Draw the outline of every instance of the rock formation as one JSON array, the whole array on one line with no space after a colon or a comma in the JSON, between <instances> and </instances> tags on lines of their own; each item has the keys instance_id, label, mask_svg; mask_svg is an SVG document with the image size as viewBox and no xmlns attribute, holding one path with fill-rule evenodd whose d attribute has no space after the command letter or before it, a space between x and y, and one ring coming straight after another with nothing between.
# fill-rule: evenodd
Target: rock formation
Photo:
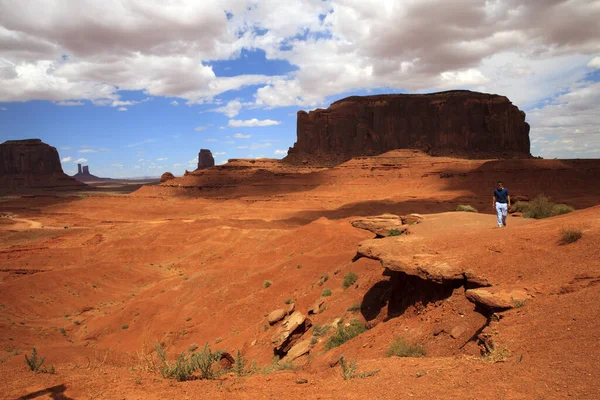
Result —
<instances>
[{"instance_id":1,"label":"rock formation","mask_svg":"<svg viewBox=\"0 0 600 400\"><path fill-rule=\"evenodd\" d=\"M0 144L0 181L3 192L18 191L23 188L40 189L52 189L56 188L65 189L74 189L86 186L74 180L63 172L57 149L37 139L27 139L25 140L11 140Z\"/></svg>"},{"instance_id":2,"label":"rock formation","mask_svg":"<svg viewBox=\"0 0 600 400\"><path fill-rule=\"evenodd\" d=\"M166 172L162 174L160 179L160 183L163 183L173 179L175 179L175 177L172 173L168 172Z\"/></svg>"},{"instance_id":3,"label":"rock formation","mask_svg":"<svg viewBox=\"0 0 600 400\"><path fill-rule=\"evenodd\" d=\"M212 167L215 165L214 159L212 154L210 150L206 149L201 149L198 155L198 169L202 169Z\"/></svg>"},{"instance_id":4,"label":"rock formation","mask_svg":"<svg viewBox=\"0 0 600 400\"><path fill-rule=\"evenodd\" d=\"M309 112L299 111L297 119L297 141L289 151L285 161L293 163L305 163L314 161L333 162L344 161L356 156L377 155L394 149L407 148L416 148L424 150L433 155L452 155L482 158L530 157L529 125L525 121L525 114L503 96L467 91L450 91L430 94L403 94L348 97L333 103L328 109L319 109Z\"/></svg>"},{"instance_id":5,"label":"rock formation","mask_svg":"<svg viewBox=\"0 0 600 400\"><path fill-rule=\"evenodd\" d=\"M83 182L86 181L103 180L106 178L100 178L94 175L90 174L89 170L89 166L83 166L80 164L78 164L78 173L73 176L76 179Z\"/></svg>"}]
</instances>

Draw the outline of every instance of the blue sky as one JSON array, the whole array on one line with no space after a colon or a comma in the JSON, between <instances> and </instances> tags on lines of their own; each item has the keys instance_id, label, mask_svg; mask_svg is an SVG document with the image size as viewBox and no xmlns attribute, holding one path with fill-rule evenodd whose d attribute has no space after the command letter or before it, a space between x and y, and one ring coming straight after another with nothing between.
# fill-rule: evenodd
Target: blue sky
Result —
<instances>
[{"instance_id":1,"label":"blue sky","mask_svg":"<svg viewBox=\"0 0 600 400\"><path fill-rule=\"evenodd\" d=\"M296 138L296 111L324 107L347 95L359 94L428 92L461 88L505 95L529 115L533 154L551 158L600 158L600 41L597 31L600 9L599 1L574 0L547 5L517 5L511 0L460 0L462 7L441 0L407 1L302 0L291 4L269 0L207 0L202 2L179 0L168 3L151 0L104 1L81 0L81 7L75 9L65 0L28 2L29 7L16 7L14 1L0 0L0 141L39 137L59 150L65 172L75 173L77 160L88 165L94 175L112 177L157 176L168 170L177 175L194 168L200 148L210 148L219 164L230 158L283 157Z\"/></svg>"}]
</instances>

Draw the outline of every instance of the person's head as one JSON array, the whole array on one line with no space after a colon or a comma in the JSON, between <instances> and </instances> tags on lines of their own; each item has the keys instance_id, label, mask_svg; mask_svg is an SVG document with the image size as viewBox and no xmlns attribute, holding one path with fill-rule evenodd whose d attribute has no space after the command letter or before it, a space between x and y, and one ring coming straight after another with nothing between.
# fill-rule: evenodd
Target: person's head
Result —
<instances>
[{"instance_id":1,"label":"person's head","mask_svg":"<svg viewBox=\"0 0 600 400\"><path fill-rule=\"evenodd\" d=\"M503 183L502 181L498 181L497 183L497 187L500 189L504 188L503 187Z\"/></svg>"}]
</instances>

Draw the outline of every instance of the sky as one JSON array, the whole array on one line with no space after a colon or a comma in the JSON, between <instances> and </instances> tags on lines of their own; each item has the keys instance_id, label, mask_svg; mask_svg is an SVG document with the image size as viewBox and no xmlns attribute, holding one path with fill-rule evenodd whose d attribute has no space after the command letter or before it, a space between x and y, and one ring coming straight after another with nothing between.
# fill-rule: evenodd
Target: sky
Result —
<instances>
[{"instance_id":1,"label":"sky","mask_svg":"<svg viewBox=\"0 0 600 400\"><path fill-rule=\"evenodd\" d=\"M196 168L199 149L210 149L219 165L231 158L283 158L296 139L296 112L324 107L345 96L385 93L424 93L453 89L467 89L504 95L525 112L531 127L532 154L546 158L600 158L600 1L590 0L394 0L201 0L0 0L0 141L38 137L58 149L65 173L75 174L78 162L89 166L92 174L104 177L158 176L167 170L177 175Z\"/></svg>"}]
</instances>

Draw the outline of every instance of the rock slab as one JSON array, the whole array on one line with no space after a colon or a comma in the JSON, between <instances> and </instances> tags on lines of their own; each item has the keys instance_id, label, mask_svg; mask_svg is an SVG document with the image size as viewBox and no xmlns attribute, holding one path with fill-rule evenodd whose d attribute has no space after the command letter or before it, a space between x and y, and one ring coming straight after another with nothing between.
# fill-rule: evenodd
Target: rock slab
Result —
<instances>
[{"instance_id":1,"label":"rock slab","mask_svg":"<svg viewBox=\"0 0 600 400\"><path fill-rule=\"evenodd\" d=\"M297 141L283 160L292 163L305 163L309 161L326 161L341 162L357 156L374 156L394 149L411 148L421 149L433 155L462 155L474 158L497 158L530 157L529 125L525 121L525 114L503 96L462 90L427 94L398 94L367 96L353 96L335 102L327 109L319 109L309 112L299 111L297 118Z\"/></svg>"}]
</instances>

